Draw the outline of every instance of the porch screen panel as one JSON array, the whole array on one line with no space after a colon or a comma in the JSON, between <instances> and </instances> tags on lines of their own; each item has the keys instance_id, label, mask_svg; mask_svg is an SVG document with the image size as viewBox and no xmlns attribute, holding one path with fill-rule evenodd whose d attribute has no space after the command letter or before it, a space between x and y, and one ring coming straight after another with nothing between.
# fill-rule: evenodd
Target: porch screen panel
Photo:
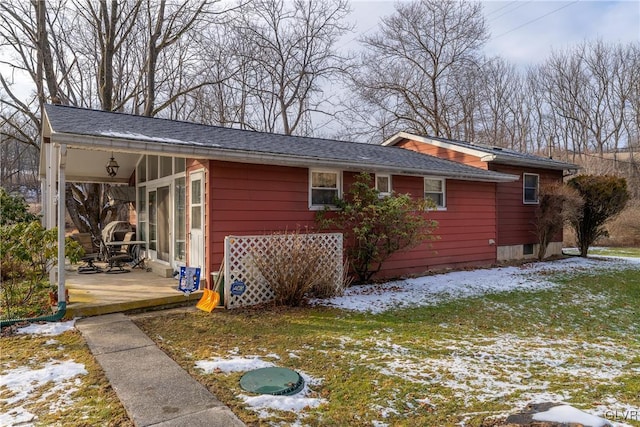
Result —
<instances>
[{"instance_id":1,"label":"porch screen panel","mask_svg":"<svg viewBox=\"0 0 640 427\"><path fill-rule=\"evenodd\" d=\"M136 240L146 240L147 234L146 230L147 222L147 213L146 190L146 186L142 186L138 188L138 211L137 215L138 219L138 224Z\"/></svg>"},{"instance_id":2,"label":"porch screen panel","mask_svg":"<svg viewBox=\"0 0 640 427\"><path fill-rule=\"evenodd\" d=\"M166 157L162 156L164 157L160 157L160 178L169 176L173 174L173 158L171 157Z\"/></svg>"},{"instance_id":3,"label":"porch screen panel","mask_svg":"<svg viewBox=\"0 0 640 427\"><path fill-rule=\"evenodd\" d=\"M175 247L174 249L175 253L174 257L176 261L185 261L186 253L186 187L185 178L183 177L175 180L175 214L174 229Z\"/></svg>"},{"instance_id":4,"label":"porch screen panel","mask_svg":"<svg viewBox=\"0 0 640 427\"><path fill-rule=\"evenodd\" d=\"M148 179L149 181L158 179L158 156L150 156L152 155L148 156Z\"/></svg>"},{"instance_id":5,"label":"porch screen panel","mask_svg":"<svg viewBox=\"0 0 640 427\"><path fill-rule=\"evenodd\" d=\"M154 251L157 250L157 195L156 191L150 191L149 194L148 210L149 232L149 249Z\"/></svg>"},{"instance_id":6,"label":"porch screen panel","mask_svg":"<svg viewBox=\"0 0 640 427\"><path fill-rule=\"evenodd\" d=\"M143 156L138 165L137 172L137 178L139 183L142 183L147 181L147 155Z\"/></svg>"},{"instance_id":7,"label":"porch screen panel","mask_svg":"<svg viewBox=\"0 0 640 427\"><path fill-rule=\"evenodd\" d=\"M157 190L158 203L157 218L157 256L159 260L166 261L170 261L170 211L171 207L170 200L170 186L160 187Z\"/></svg>"}]
</instances>

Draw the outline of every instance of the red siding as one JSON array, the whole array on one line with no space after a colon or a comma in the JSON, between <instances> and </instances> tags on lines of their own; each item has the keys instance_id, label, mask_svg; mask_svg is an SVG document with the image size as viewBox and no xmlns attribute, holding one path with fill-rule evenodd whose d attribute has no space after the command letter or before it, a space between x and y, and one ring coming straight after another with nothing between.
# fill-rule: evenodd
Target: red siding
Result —
<instances>
[{"instance_id":1,"label":"red siding","mask_svg":"<svg viewBox=\"0 0 640 427\"><path fill-rule=\"evenodd\" d=\"M222 258L224 250L224 238L229 235L260 235L282 230L294 230L300 227L314 227L314 213L308 209L308 169L299 168L211 161L210 168L210 196L208 208L209 213L208 224L211 231L209 238L211 259L209 263L210 271L216 271Z\"/></svg>"},{"instance_id":2,"label":"red siding","mask_svg":"<svg viewBox=\"0 0 640 427\"><path fill-rule=\"evenodd\" d=\"M228 235L268 234L275 231L294 230L299 227L314 227L315 212L308 209L308 168L299 168L211 161L209 169L208 211L209 249L208 265L210 271L216 271L222 258L224 238ZM495 239L496 231L495 198L495 184L448 180L446 186L447 210L427 213L429 217L440 222L436 234L441 238L430 245L424 245L396 254L384 264L380 277L397 277L409 274L423 273L427 270L458 266L492 264L496 259L495 246L489 245L489 239ZM398 176L394 175L391 180L395 191L423 197L423 179L419 177ZM353 181L354 173L344 173L344 189Z\"/></svg>"},{"instance_id":3,"label":"red siding","mask_svg":"<svg viewBox=\"0 0 640 427\"><path fill-rule=\"evenodd\" d=\"M537 239L534 233L535 211L538 204L524 204L523 199L523 173L531 173L540 175L540 185L556 181L562 182L562 171L556 171L543 169L527 168L490 163L490 170L520 176L519 181L497 184L497 193L496 202L499 207L497 221L497 243L502 246L537 243ZM562 241L562 235L554 237L553 241Z\"/></svg>"},{"instance_id":4,"label":"red siding","mask_svg":"<svg viewBox=\"0 0 640 427\"><path fill-rule=\"evenodd\" d=\"M439 269L468 266L489 265L496 261L496 247L488 242L496 237L495 184L453 180L446 180L446 210L428 212L428 218L438 221L438 227L434 233L439 239L412 249L395 254L384 264L381 276L393 277ZM418 177L393 176L394 190L401 193L423 194L423 179Z\"/></svg>"},{"instance_id":5,"label":"red siding","mask_svg":"<svg viewBox=\"0 0 640 427\"><path fill-rule=\"evenodd\" d=\"M487 163L480 160L479 157L439 147L426 143L418 142L410 140L404 140L394 145L395 146L419 152L441 158L477 167L483 169L487 169Z\"/></svg>"},{"instance_id":6,"label":"red siding","mask_svg":"<svg viewBox=\"0 0 640 427\"><path fill-rule=\"evenodd\" d=\"M428 143L424 143L408 140L402 140L397 146L484 169L520 176L520 180L514 182L497 184L497 244L501 246L518 245L530 243L538 243L534 231L535 210L536 204L523 204L523 184L522 179L523 173L535 173L540 175L540 184L555 181L562 182L562 171L519 167L496 164L492 162L483 162L477 157L435 146ZM554 236L553 241L562 241L562 235Z\"/></svg>"}]
</instances>

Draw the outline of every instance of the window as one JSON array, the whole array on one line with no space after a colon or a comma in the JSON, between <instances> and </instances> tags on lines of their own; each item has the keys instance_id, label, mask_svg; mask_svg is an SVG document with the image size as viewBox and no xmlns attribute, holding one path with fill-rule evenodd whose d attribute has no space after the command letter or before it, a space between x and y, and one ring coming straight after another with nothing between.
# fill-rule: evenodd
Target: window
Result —
<instances>
[{"instance_id":1,"label":"window","mask_svg":"<svg viewBox=\"0 0 640 427\"><path fill-rule=\"evenodd\" d=\"M202 229L202 181L200 179L191 181L191 202L190 200L191 206L190 227L193 229Z\"/></svg>"},{"instance_id":2,"label":"window","mask_svg":"<svg viewBox=\"0 0 640 427\"><path fill-rule=\"evenodd\" d=\"M446 207L445 190L445 180L436 178L424 178L424 195L425 199L429 199L433 201L437 209L442 209Z\"/></svg>"},{"instance_id":3,"label":"window","mask_svg":"<svg viewBox=\"0 0 640 427\"><path fill-rule=\"evenodd\" d=\"M523 176L523 203L538 204L539 182L539 175L535 174L529 174L525 173Z\"/></svg>"},{"instance_id":4,"label":"window","mask_svg":"<svg viewBox=\"0 0 640 427\"><path fill-rule=\"evenodd\" d=\"M380 197L390 196L391 192L391 175L386 175L376 174L375 177L376 190L379 192Z\"/></svg>"},{"instance_id":5,"label":"window","mask_svg":"<svg viewBox=\"0 0 640 427\"><path fill-rule=\"evenodd\" d=\"M335 202L340 196L340 186L341 186L339 173L334 171L310 171L310 208L317 208L325 206L333 206Z\"/></svg>"},{"instance_id":6,"label":"window","mask_svg":"<svg viewBox=\"0 0 640 427\"><path fill-rule=\"evenodd\" d=\"M523 247L523 255L526 256L533 255L534 253L534 244L524 244Z\"/></svg>"}]
</instances>

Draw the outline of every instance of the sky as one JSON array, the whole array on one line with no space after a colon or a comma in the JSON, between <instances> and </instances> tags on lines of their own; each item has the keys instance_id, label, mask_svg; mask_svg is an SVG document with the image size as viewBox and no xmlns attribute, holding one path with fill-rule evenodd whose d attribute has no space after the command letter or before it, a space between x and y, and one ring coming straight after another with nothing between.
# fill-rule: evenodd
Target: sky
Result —
<instances>
[{"instance_id":1,"label":"sky","mask_svg":"<svg viewBox=\"0 0 640 427\"><path fill-rule=\"evenodd\" d=\"M547 58L553 50L559 50L569 48L583 41L598 38L608 42L640 42L640 0L623 0L619 1L597 0L546 1L532 0L497 1L482 0L485 17L491 37L485 47L485 53L489 56L499 55L520 67L539 64ZM375 33L380 18L393 13L395 0L351 0L352 13L348 19L355 25L354 32L344 37L341 46L346 49L357 49L358 39L362 35ZM14 75L15 79L22 88L19 92L25 98L31 91L30 79L26 76ZM0 64L0 71L7 73L7 69Z\"/></svg>"},{"instance_id":2,"label":"sky","mask_svg":"<svg viewBox=\"0 0 640 427\"><path fill-rule=\"evenodd\" d=\"M482 1L486 21L491 37L485 47L485 52L490 56L499 55L519 66L535 65L543 61L554 50L566 49L583 41L598 38L610 42L640 42L640 0L613 1L599 0L544 1L528 0L502 1L486 1ZM386 0L352 0L352 11L351 18L356 25L355 33L346 44L357 48L357 38L364 34L374 33L380 18L393 13L395 1Z\"/></svg>"}]
</instances>

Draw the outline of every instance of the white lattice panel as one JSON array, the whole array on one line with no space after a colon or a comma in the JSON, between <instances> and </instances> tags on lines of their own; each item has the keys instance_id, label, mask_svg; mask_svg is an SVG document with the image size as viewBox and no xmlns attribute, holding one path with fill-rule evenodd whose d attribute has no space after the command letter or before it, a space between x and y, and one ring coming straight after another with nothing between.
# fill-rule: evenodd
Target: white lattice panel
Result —
<instances>
[{"instance_id":1,"label":"white lattice panel","mask_svg":"<svg viewBox=\"0 0 640 427\"><path fill-rule=\"evenodd\" d=\"M266 248L274 243L274 239L292 239L291 235L283 234L281 235L246 236L226 236L225 241L225 261L224 302L226 308L235 308L263 303L273 300L275 295L252 261L252 253L263 253ZM311 239L316 244L320 244L324 250L325 256L322 260L322 268L335 272L335 282L337 286L343 279L343 235L339 233L320 233L318 234L304 234L305 238ZM235 282L244 282L246 289L242 295L231 295L231 285Z\"/></svg>"}]
</instances>

